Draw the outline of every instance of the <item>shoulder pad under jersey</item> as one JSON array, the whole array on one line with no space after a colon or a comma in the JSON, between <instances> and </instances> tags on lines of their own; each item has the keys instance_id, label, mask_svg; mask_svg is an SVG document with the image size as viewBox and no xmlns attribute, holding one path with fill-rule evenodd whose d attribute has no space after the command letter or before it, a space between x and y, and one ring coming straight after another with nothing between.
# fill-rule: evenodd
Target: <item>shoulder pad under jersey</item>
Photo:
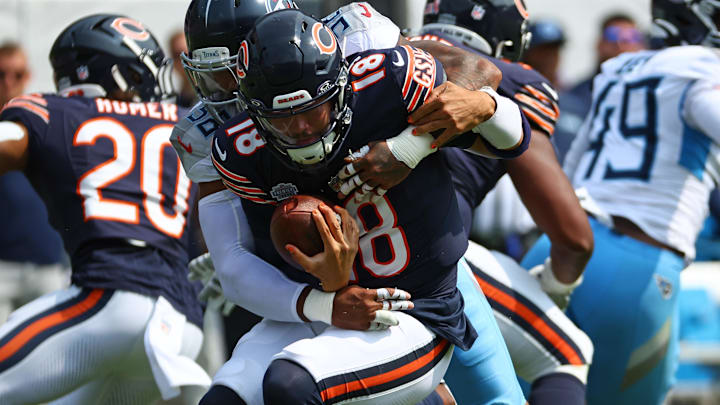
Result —
<instances>
[{"instance_id":1,"label":"shoulder pad under jersey","mask_svg":"<svg viewBox=\"0 0 720 405\"><path fill-rule=\"evenodd\" d=\"M323 22L332 29L338 38L346 57L353 54L371 49L383 49L395 47L400 34L400 29L388 18L379 13L369 4L365 2L359 2L346 5L324 18Z\"/></svg>"},{"instance_id":2,"label":"shoulder pad under jersey","mask_svg":"<svg viewBox=\"0 0 720 405\"><path fill-rule=\"evenodd\" d=\"M180 159L187 175L194 182L208 182L221 179L210 161L212 134L219 126L203 105L199 103L191 110L189 114L178 122L171 133L170 141Z\"/></svg>"}]
</instances>

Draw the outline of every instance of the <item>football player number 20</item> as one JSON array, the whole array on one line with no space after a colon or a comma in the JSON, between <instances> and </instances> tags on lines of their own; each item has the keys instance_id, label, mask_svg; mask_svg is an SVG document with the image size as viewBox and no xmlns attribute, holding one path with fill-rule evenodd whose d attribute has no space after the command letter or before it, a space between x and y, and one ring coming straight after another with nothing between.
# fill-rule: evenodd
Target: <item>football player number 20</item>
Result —
<instances>
[{"instance_id":1,"label":"football player number 20","mask_svg":"<svg viewBox=\"0 0 720 405\"><path fill-rule=\"evenodd\" d=\"M106 138L113 142L114 157L88 171L78 181L77 192L83 199L83 207L85 220L101 219L135 224L139 223L139 204L132 202L108 198L102 195L102 189L110 184L118 181L132 172L137 162L135 136L119 121L109 118L98 118L87 122L80 126L73 139L73 146L85 146L94 145L99 138ZM151 128L143 135L139 158L140 170L140 186L143 196L143 204L146 215L155 228L168 235L176 238L182 235L186 219L184 215L188 208L188 200L190 188L190 181L182 170L177 170L177 179L174 198L174 213L170 214L166 213L161 205L164 199L162 192L162 174L163 152L165 147L171 147L169 140L173 125L162 124Z\"/></svg>"},{"instance_id":2,"label":"football player number 20","mask_svg":"<svg viewBox=\"0 0 720 405\"><path fill-rule=\"evenodd\" d=\"M346 207L350 215L354 217L360 227L359 252L362 265L369 273L376 277L389 277L400 273L407 267L409 260L409 251L406 237L402 229L397 226L397 216L386 196L373 203L369 202L357 203L351 198ZM379 258L377 252L383 243L385 250L389 252L389 257ZM356 280L355 275L351 273L351 279Z\"/></svg>"}]
</instances>

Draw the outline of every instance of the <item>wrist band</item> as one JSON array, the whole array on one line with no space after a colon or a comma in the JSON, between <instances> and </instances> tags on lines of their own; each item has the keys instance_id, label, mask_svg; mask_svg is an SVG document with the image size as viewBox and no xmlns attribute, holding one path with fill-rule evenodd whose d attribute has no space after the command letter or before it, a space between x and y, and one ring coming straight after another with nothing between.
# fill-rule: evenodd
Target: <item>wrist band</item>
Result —
<instances>
[{"instance_id":1,"label":"wrist band","mask_svg":"<svg viewBox=\"0 0 720 405\"><path fill-rule=\"evenodd\" d=\"M522 141L523 137L522 119L519 108L513 101L505 97L499 95L495 90L488 86L484 86L478 91L483 91L492 97L496 103L496 109L494 114L487 120L474 127L472 131L481 135L493 146L498 149L511 149L516 146Z\"/></svg>"},{"instance_id":2,"label":"wrist band","mask_svg":"<svg viewBox=\"0 0 720 405\"><path fill-rule=\"evenodd\" d=\"M335 296L335 292L325 292L312 288L306 299L303 306L303 315L311 321L320 321L329 324L332 322L332 317L333 301Z\"/></svg>"},{"instance_id":3,"label":"wrist band","mask_svg":"<svg viewBox=\"0 0 720 405\"><path fill-rule=\"evenodd\" d=\"M387 139L386 142L388 147L397 160L402 162L412 169L416 167L419 162L424 158L438 149L431 148L434 138L429 133L414 135L411 133L415 126L409 126L395 137Z\"/></svg>"}]
</instances>

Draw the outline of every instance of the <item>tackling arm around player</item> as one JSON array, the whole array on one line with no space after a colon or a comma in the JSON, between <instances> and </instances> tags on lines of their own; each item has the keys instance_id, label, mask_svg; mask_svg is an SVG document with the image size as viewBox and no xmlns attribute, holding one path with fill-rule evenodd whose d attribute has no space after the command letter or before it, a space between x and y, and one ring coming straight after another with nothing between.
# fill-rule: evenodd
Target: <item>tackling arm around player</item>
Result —
<instances>
[{"instance_id":1,"label":"tackling arm around player","mask_svg":"<svg viewBox=\"0 0 720 405\"><path fill-rule=\"evenodd\" d=\"M233 286L247 285L245 280L250 280L252 271L264 272L273 271L271 266L258 258L251 251L252 239L248 238L247 224L238 198L225 189L207 155L210 149L209 134L223 119L230 103L217 102L219 86L212 87L212 83L221 83L216 77L229 72L222 69L222 58L216 60L214 64L202 59L202 50L224 45L228 56L239 46L239 39L245 31L232 32L232 27L240 26L249 29L256 18L266 12L265 8L254 10L252 5L244 3L238 7L231 2L220 2L194 1L188 9L186 28L191 57L185 59L186 68L203 101L173 132L172 141L190 178L199 183L199 192L201 217L210 207L215 213L227 208L227 224L236 224L234 232L238 232L242 238L228 238L232 240L243 240L242 244L229 244L225 238L215 238L211 235L205 235L209 240L217 239L217 243L208 243L210 250L218 249L218 256L236 258L222 263L214 263L226 296L232 301L263 316L286 321L297 321L304 317L303 312L295 313L295 309L302 311L304 299L310 290L288 280L276 271L277 277L271 284L278 292L277 297L288 297L289 302L277 301L274 306L268 306L262 289L257 289L258 295ZM376 290L361 290L355 287L349 287L337 293L333 314L358 314L359 323L355 325L345 325L353 328L365 328L383 302L379 304ZM496 86L500 77L494 65L482 59L476 58L472 61L483 69L474 74L481 77L481 82L474 82L478 86L487 84ZM449 63L460 64L460 56L468 52L447 48ZM246 260L246 271L240 272L234 270ZM354 36L347 43L364 41ZM351 18L346 12L341 17ZM374 43L379 48L384 44ZM372 13L384 18L371 9ZM399 29L393 35L399 36Z\"/></svg>"}]
</instances>

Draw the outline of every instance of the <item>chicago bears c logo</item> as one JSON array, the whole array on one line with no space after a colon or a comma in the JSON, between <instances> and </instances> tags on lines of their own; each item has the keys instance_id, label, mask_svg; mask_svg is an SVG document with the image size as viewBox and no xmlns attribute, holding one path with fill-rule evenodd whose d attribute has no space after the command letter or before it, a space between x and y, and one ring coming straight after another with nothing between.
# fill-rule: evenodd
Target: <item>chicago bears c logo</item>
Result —
<instances>
[{"instance_id":1,"label":"chicago bears c logo","mask_svg":"<svg viewBox=\"0 0 720 405\"><path fill-rule=\"evenodd\" d=\"M337 43L334 33L321 23L315 23L312 28L312 34L313 38L319 49L321 53L326 54L334 54L337 48ZM322 33L325 32L324 36Z\"/></svg>"},{"instance_id":2,"label":"chicago bears c logo","mask_svg":"<svg viewBox=\"0 0 720 405\"><path fill-rule=\"evenodd\" d=\"M248 44L245 39L240 45L238 52L237 59L236 72L237 76L241 79L245 78L247 69L249 65L249 59Z\"/></svg>"},{"instance_id":3,"label":"chicago bears c logo","mask_svg":"<svg viewBox=\"0 0 720 405\"><path fill-rule=\"evenodd\" d=\"M528 19L529 17L529 13L528 13L523 0L515 0L515 3L518 10L520 14L524 19Z\"/></svg>"},{"instance_id":4,"label":"chicago bears c logo","mask_svg":"<svg viewBox=\"0 0 720 405\"><path fill-rule=\"evenodd\" d=\"M121 17L116 19L111 23L111 27L117 31L124 36L137 41L145 41L150 38L150 34L141 23L129 18Z\"/></svg>"}]
</instances>

